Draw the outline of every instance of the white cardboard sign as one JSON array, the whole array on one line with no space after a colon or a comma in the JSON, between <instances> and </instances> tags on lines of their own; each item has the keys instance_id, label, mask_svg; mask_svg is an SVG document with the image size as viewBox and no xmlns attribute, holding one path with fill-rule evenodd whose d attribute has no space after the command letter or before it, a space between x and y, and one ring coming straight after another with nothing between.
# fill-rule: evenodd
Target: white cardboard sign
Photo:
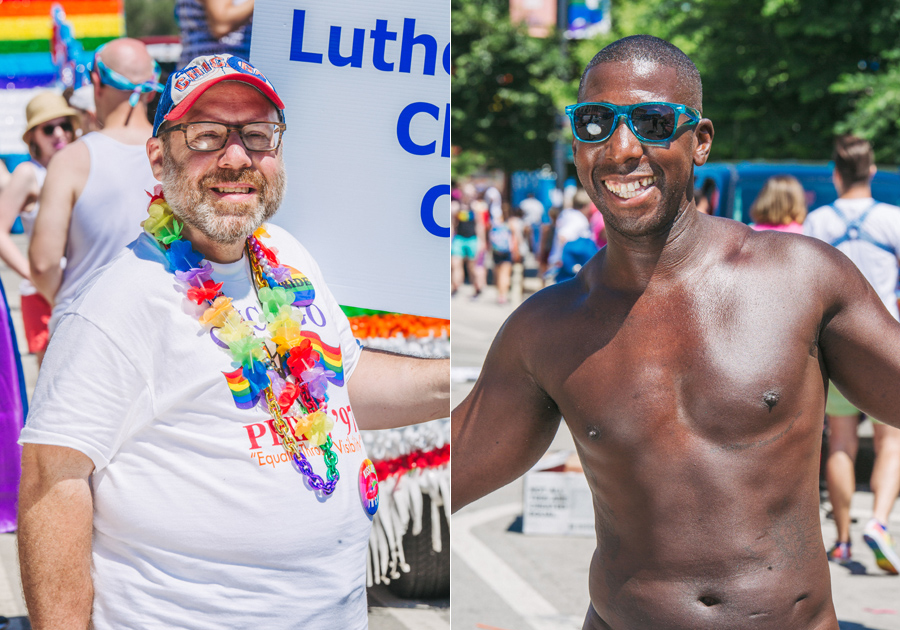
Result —
<instances>
[{"instance_id":1,"label":"white cardboard sign","mask_svg":"<svg viewBox=\"0 0 900 630\"><path fill-rule=\"evenodd\" d=\"M255 6L250 60L266 74L285 103L286 130L283 147L288 179L285 201L274 222L288 229L316 258L339 304L449 318L450 188L450 77L449 70L450 12L447 0L328 0L268 0Z\"/></svg>"}]
</instances>

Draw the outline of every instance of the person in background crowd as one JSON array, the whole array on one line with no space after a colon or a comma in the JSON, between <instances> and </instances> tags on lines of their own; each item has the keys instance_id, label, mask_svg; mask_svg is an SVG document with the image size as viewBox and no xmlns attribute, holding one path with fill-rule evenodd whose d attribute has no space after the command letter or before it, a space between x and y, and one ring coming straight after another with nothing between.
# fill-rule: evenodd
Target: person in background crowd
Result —
<instances>
[{"instance_id":1,"label":"person in background crowd","mask_svg":"<svg viewBox=\"0 0 900 630\"><path fill-rule=\"evenodd\" d=\"M561 268L563 250L566 244L582 238L592 240L592 235L589 216L597 210L584 189L578 188L572 198L573 207L563 210L557 219L556 223L554 243L549 258L549 262L558 272ZM574 275L570 269L563 273L564 279ZM592 253L597 250L595 245ZM585 258L581 263L587 262Z\"/></svg>"},{"instance_id":2,"label":"person in background crowd","mask_svg":"<svg viewBox=\"0 0 900 630\"><path fill-rule=\"evenodd\" d=\"M519 244L514 229L516 221L511 217L509 203L503 203L501 213L500 220L494 222L489 231L489 238L494 266L494 279L498 293L497 300L498 304L504 304L508 302L513 262L519 262Z\"/></svg>"},{"instance_id":3,"label":"person in background crowd","mask_svg":"<svg viewBox=\"0 0 900 630\"><path fill-rule=\"evenodd\" d=\"M536 254L538 250L540 231L544 216L545 210L543 203L536 198L534 192L528 192L526 198L520 202L519 207L523 224L523 233L530 250Z\"/></svg>"},{"instance_id":4,"label":"person in background crowd","mask_svg":"<svg viewBox=\"0 0 900 630\"><path fill-rule=\"evenodd\" d=\"M34 96L26 107L26 129L22 137L29 149L30 159L16 166L9 185L0 193L0 258L23 278L20 284L21 309L28 352L36 355L40 367L49 338L48 323L53 309L46 298L40 294L31 282L31 272L28 261L10 237L10 230L16 218L20 217L27 238L32 237L39 206L39 199L51 158L74 141L80 123L77 111L69 106L62 95L46 90Z\"/></svg>"},{"instance_id":5,"label":"person in background crowd","mask_svg":"<svg viewBox=\"0 0 900 630\"><path fill-rule=\"evenodd\" d=\"M807 214L807 209L803 187L795 177L788 175L778 175L768 179L750 209L750 216L754 223L751 227L756 230L772 230L791 233L803 233L803 222Z\"/></svg>"},{"instance_id":6,"label":"person in background crowd","mask_svg":"<svg viewBox=\"0 0 900 630\"><path fill-rule=\"evenodd\" d=\"M538 264L538 273L545 287L552 279L552 271L550 261L550 256L555 241L556 225L561 209L557 206L552 206L548 212L549 221L541 225L538 243L538 250L537 254Z\"/></svg>"},{"instance_id":7,"label":"person in background crowd","mask_svg":"<svg viewBox=\"0 0 900 630\"><path fill-rule=\"evenodd\" d=\"M479 249L476 254L474 262L474 277L472 281L476 289L473 299L480 297L481 291L478 287L482 289L487 286L487 270L486 259L490 251L490 247L487 236L493 223L490 208L490 204L483 190L479 198L474 198L470 205L478 225L479 235Z\"/></svg>"},{"instance_id":8,"label":"person in background crowd","mask_svg":"<svg viewBox=\"0 0 900 630\"><path fill-rule=\"evenodd\" d=\"M177 0L175 7L175 14L181 31L182 51L179 68L183 67L191 60L197 57L222 53L228 53L249 61L254 0Z\"/></svg>"},{"instance_id":9,"label":"person in background crowd","mask_svg":"<svg viewBox=\"0 0 900 630\"><path fill-rule=\"evenodd\" d=\"M606 245L607 241L605 223L602 215L592 203L593 209L592 213L589 218L590 226L593 239L598 249Z\"/></svg>"},{"instance_id":10,"label":"person in background crowd","mask_svg":"<svg viewBox=\"0 0 900 630\"><path fill-rule=\"evenodd\" d=\"M898 253L900 249L900 208L872 199L871 180L876 172L871 145L865 140L845 134L835 141L833 182L839 197L833 204L815 209L805 220L803 233L831 244L852 260L860 270L894 319L900 319L895 291L898 281ZM854 465L858 449L857 429L862 413L830 382L826 406L829 452L826 468L826 480L838 533L837 540L828 552L829 559L842 564L850 563L852 557L850 537L850 506L856 483ZM878 566L889 573L898 575L900 561L887 528L889 515L900 490L900 429L880 423L873 418L875 461L870 483L874 496L873 516L864 527L863 539L875 553Z\"/></svg>"},{"instance_id":11,"label":"person in background crowd","mask_svg":"<svg viewBox=\"0 0 900 630\"><path fill-rule=\"evenodd\" d=\"M484 191L482 197L488 208L489 218L489 223L498 223L503 221L503 198L499 189L493 185L489 185Z\"/></svg>"},{"instance_id":12,"label":"person in background crowd","mask_svg":"<svg viewBox=\"0 0 900 630\"><path fill-rule=\"evenodd\" d=\"M49 164L46 180L40 196L41 211L36 220L29 250L32 283L54 305L49 325L51 337L59 319L74 299L80 283L93 271L106 264L140 233L138 223L145 210L147 192L156 184L144 148L153 130L146 111L147 93L157 91L158 68L142 43L134 39L124 38L111 41L98 50L91 73L98 120L104 129L87 134L58 153ZM66 259L65 271L60 265L64 255Z\"/></svg>"},{"instance_id":13,"label":"person in background crowd","mask_svg":"<svg viewBox=\"0 0 900 630\"><path fill-rule=\"evenodd\" d=\"M451 245L451 281L452 295L455 295L459 288L463 283L467 272L474 289L474 297L478 297L484 287L476 270L476 259L480 252L484 252L484 227L471 206L471 191L463 189L457 198L451 200L451 226L453 234Z\"/></svg>"},{"instance_id":14,"label":"person in background crowd","mask_svg":"<svg viewBox=\"0 0 900 630\"><path fill-rule=\"evenodd\" d=\"M717 190L715 182L712 178L706 178L700 188L695 189L694 194L696 208L699 212L710 215L714 215L717 206L718 196Z\"/></svg>"},{"instance_id":15,"label":"person in background crowd","mask_svg":"<svg viewBox=\"0 0 900 630\"><path fill-rule=\"evenodd\" d=\"M96 116L96 106L94 100L93 85L86 85L76 89L68 99L70 106L79 112L81 120L81 131L83 135L91 132L100 130L101 126Z\"/></svg>"}]
</instances>

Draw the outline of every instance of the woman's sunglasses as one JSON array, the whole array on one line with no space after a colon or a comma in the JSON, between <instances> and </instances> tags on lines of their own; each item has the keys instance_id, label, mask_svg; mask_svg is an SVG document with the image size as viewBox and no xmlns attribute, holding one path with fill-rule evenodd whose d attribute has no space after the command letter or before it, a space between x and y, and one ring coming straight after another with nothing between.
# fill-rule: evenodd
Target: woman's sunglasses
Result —
<instances>
[{"instance_id":1,"label":"woman's sunglasses","mask_svg":"<svg viewBox=\"0 0 900 630\"><path fill-rule=\"evenodd\" d=\"M64 132L69 133L73 133L73 125L69 122L64 122L60 123L49 123L42 126L41 130L44 135L49 137L53 135L57 127L61 128Z\"/></svg>"},{"instance_id":2,"label":"woman's sunglasses","mask_svg":"<svg viewBox=\"0 0 900 630\"><path fill-rule=\"evenodd\" d=\"M569 118L575 138L582 142L593 143L605 141L612 135L620 119L624 117L631 132L644 144L664 144L674 136L679 126L679 119L682 114L687 116L690 120L680 126L694 126L700 121L701 116L699 111L686 105L663 102L648 102L621 106L608 103L582 103L566 106L565 112Z\"/></svg>"}]
</instances>

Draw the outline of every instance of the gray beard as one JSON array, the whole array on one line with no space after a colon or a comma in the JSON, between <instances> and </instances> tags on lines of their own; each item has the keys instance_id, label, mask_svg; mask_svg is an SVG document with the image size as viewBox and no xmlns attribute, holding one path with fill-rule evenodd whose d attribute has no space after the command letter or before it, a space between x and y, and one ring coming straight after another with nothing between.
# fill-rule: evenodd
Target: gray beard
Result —
<instances>
[{"instance_id":1,"label":"gray beard","mask_svg":"<svg viewBox=\"0 0 900 630\"><path fill-rule=\"evenodd\" d=\"M270 182L256 170L230 171L219 169L213 174L207 175L198 182L190 180L183 165L172 157L167 147L163 147L163 171L161 182L165 197L173 212L184 223L198 231L213 242L224 244L232 244L245 239L277 212L283 200L286 178L283 162L279 159L279 168ZM238 204L221 204L207 192L208 183L226 183L239 181L250 182L257 187L259 199Z\"/></svg>"}]
</instances>

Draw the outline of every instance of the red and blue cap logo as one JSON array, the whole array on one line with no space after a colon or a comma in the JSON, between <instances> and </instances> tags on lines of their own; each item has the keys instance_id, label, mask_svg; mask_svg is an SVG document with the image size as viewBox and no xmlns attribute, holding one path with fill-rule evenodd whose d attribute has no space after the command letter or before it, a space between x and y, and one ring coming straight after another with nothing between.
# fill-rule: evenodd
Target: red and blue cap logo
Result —
<instances>
[{"instance_id":1,"label":"red and blue cap logo","mask_svg":"<svg viewBox=\"0 0 900 630\"><path fill-rule=\"evenodd\" d=\"M265 75L248 61L229 54L221 54L197 57L182 69L172 73L161 96L155 117L153 135L156 136L163 122L180 119L207 89L223 81L241 81L254 87L269 99L279 111L284 110L284 105L274 88Z\"/></svg>"}]
</instances>

